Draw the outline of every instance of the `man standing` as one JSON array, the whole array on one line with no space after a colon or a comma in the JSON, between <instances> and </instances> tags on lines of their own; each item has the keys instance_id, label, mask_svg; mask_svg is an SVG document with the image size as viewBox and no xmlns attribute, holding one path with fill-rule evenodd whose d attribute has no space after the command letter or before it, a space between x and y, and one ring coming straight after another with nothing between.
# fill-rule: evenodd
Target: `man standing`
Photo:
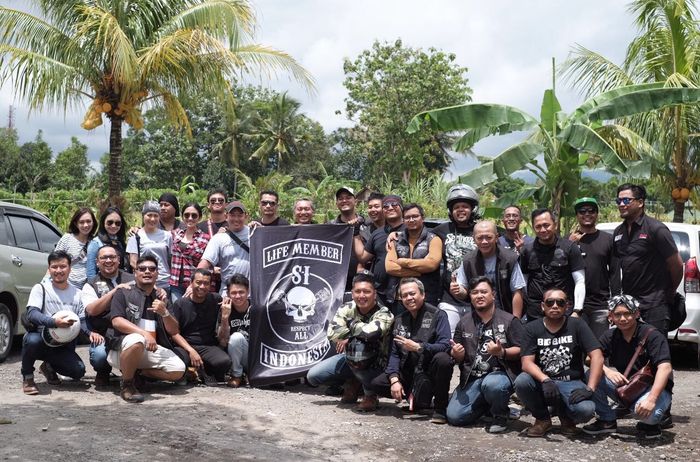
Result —
<instances>
[{"instance_id":1,"label":"man standing","mask_svg":"<svg viewBox=\"0 0 700 462\"><path fill-rule=\"evenodd\" d=\"M404 230L402 211L403 205L400 197L395 195L386 195L383 200L383 209L385 220L385 226L373 232L368 241L363 244L358 235L354 237L354 249L360 263L365 265L372 260L372 272L375 278L375 285L379 297L383 304L393 311L396 297L396 288L398 284L398 278L394 278L388 275L385 268L385 262L387 254L387 238L390 233Z\"/></svg>"},{"instance_id":2,"label":"man standing","mask_svg":"<svg viewBox=\"0 0 700 462\"><path fill-rule=\"evenodd\" d=\"M142 402L144 398L136 384L137 374L160 380L177 381L182 377L185 371L185 365L172 350L168 336L178 333L178 324L168 310L167 301L158 300L155 288L158 270L157 261L152 255L145 255L137 260L135 275L135 287L128 289L117 289L110 306L111 327L108 331L108 361L111 366L121 370L122 380L120 395L123 400L132 403Z\"/></svg>"},{"instance_id":3,"label":"man standing","mask_svg":"<svg viewBox=\"0 0 700 462\"><path fill-rule=\"evenodd\" d=\"M223 298L226 293L226 283L232 275L237 273L249 275L249 229L247 225L248 217L246 210L242 203L238 201L233 201L226 206L228 228L227 232L214 235L208 243L198 267L210 270L214 267L219 267L222 281L220 292ZM184 295L189 297L189 292Z\"/></svg>"},{"instance_id":4,"label":"man standing","mask_svg":"<svg viewBox=\"0 0 700 462\"><path fill-rule=\"evenodd\" d=\"M367 214L371 223L363 229L361 229L360 234L364 242L368 240L371 234L377 229L383 228L385 224L384 215L382 205L384 195L380 193L374 192L369 195L367 202Z\"/></svg>"},{"instance_id":5,"label":"man standing","mask_svg":"<svg viewBox=\"0 0 700 462\"><path fill-rule=\"evenodd\" d=\"M307 373L307 380L310 385L331 384L342 385L345 381L344 392L340 402L348 404L357 402L359 388L348 383L358 379L364 390L364 397L358 408L362 411L374 411L378 404L377 394L371 387L372 380L382 373L386 366L390 339L388 335L393 321L393 316L386 307L378 303L372 275L367 273L358 273L353 280L352 301L344 304L338 309L328 329L327 335L330 342L335 342L337 354L313 366ZM356 342L361 342L363 353L372 353L360 359L360 348L353 347Z\"/></svg>"},{"instance_id":6,"label":"man standing","mask_svg":"<svg viewBox=\"0 0 700 462\"><path fill-rule=\"evenodd\" d=\"M250 223L250 227L254 228L257 226L276 226L289 225L290 223L279 215L279 196L277 192L270 190L260 191L259 198L259 202L260 218Z\"/></svg>"},{"instance_id":7,"label":"man standing","mask_svg":"<svg viewBox=\"0 0 700 462\"><path fill-rule=\"evenodd\" d=\"M575 424L589 421L593 416L595 408L592 398L602 375L603 357L600 345L586 324L579 318L566 316L567 299L565 291L555 288L545 290L541 307L545 316L527 324L525 338L522 349L522 372L516 379L514 385L517 395L536 420L534 425L527 430L527 437L543 437L552 427L551 417L547 406L553 407L559 416L562 434L573 436L579 431ZM586 354L590 357L590 372L585 384L583 360Z\"/></svg>"},{"instance_id":8,"label":"man standing","mask_svg":"<svg viewBox=\"0 0 700 462\"><path fill-rule=\"evenodd\" d=\"M111 301L117 289L128 289L133 286L134 276L119 269L120 256L118 250L114 247L108 245L100 248L97 253L97 262L98 274L83 287L81 296L82 302L85 308L87 325L93 331L104 337L111 325L109 314ZM107 360L107 350L104 340L97 342L91 342L89 353L90 362L96 373L95 386L109 386L111 367Z\"/></svg>"},{"instance_id":9,"label":"man standing","mask_svg":"<svg viewBox=\"0 0 700 462\"><path fill-rule=\"evenodd\" d=\"M607 331L600 340L603 348L603 355L610 365L602 367L605 375L593 397L598 418L594 423L583 427L585 433L593 435L613 433L617 430L616 413L608 403L608 397L618 401L617 387L629 382L628 379L648 363L654 376L653 384L642 393L630 410L639 420L637 427L644 439L656 439L662 437L660 424L671 405L673 382L673 375L669 345L666 337L653 327L639 320L639 302L629 295L615 295L609 303L611 321L616 328ZM644 346L626 378L623 373L629 364L638 346L642 341Z\"/></svg>"},{"instance_id":10,"label":"man standing","mask_svg":"<svg viewBox=\"0 0 700 462\"><path fill-rule=\"evenodd\" d=\"M227 353L219 347L221 336L217 337L217 323L219 319L219 307L223 298L218 294L210 293L211 278L212 274L208 269L198 269L193 273L192 286L192 296L179 298L172 307L172 315L179 325L179 332L171 337L176 345L174 351L183 361L188 368L192 367L199 370L203 368L206 374L214 376L217 382L223 382L231 367L231 360Z\"/></svg>"},{"instance_id":11,"label":"man standing","mask_svg":"<svg viewBox=\"0 0 700 462\"><path fill-rule=\"evenodd\" d=\"M485 276L478 276L469 281L469 292L473 310L462 318L457 327L452 344L451 355L460 368L460 384L454 392L447 409L447 421L453 425L469 425L474 423L489 410L494 420L488 429L489 433L499 433L507 430L507 419L509 415L508 401L513 391L512 382L520 371L520 352L523 333L522 322L509 313L496 309L492 280Z\"/></svg>"},{"instance_id":12,"label":"man standing","mask_svg":"<svg viewBox=\"0 0 700 462\"><path fill-rule=\"evenodd\" d=\"M296 200L294 206L293 213L294 225L305 225L314 224L313 219L315 209L311 200L309 199L304 198Z\"/></svg>"},{"instance_id":13,"label":"man standing","mask_svg":"<svg viewBox=\"0 0 700 462\"><path fill-rule=\"evenodd\" d=\"M621 284L623 292L636 298L640 304L641 319L657 328L664 336L668 333L670 317L670 307L673 302L676 290L683 277L683 264L677 248L670 231L664 224L646 215L645 208L646 190L642 185L624 184L618 187L616 201L623 223L616 228L613 234L614 250L621 266L622 276Z\"/></svg>"},{"instance_id":14,"label":"man standing","mask_svg":"<svg viewBox=\"0 0 700 462\"><path fill-rule=\"evenodd\" d=\"M221 347L226 348L232 362L231 370L232 375L227 384L230 388L239 388L244 382L243 374L247 371L249 344L250 314L249 283L248 278L241 274L235 274L228 280L227 295L221 306L221 318L218 336Z\"/></svg>"},{"instance_id":15,"label":"man standing","mask_svg":"<svg viewBox=\"0 0 700 462\"><path fill-rule=\"evenodd\" d=\"M408 401L410 410L429 409L434 396L434 410L431 422L442 425L447 422L446 413L450 382L453 370L452 358L448 354L450 348L449 325L446 314L435 306L425 303L425 288L419 279L409 277L401 280L399 288L399 294L406 311L395 318L392 331L393 339L388 364L384 372L372 380L372 386L380 395L393 398L399 404L405 397Z\"/></svg>"},{"instance_id":16,"label":"man standing","mask_svg":"<svg viewBox=\"0 0 700 462\"><path fill-rule=\"evenodd\" d=\"M569 301L573 298L573 310L576 314L582 310L585 297L585 267L581 253L577 246L567 239L561 239L556 233L555 220L550 209L538 209L532 212L532 221L537 237L534 241L523 246L520 258L520 263L522 271L527 280L526 314L528 322L542 317L542 312L540 307L545 289L549 287L558 287L563 289Z\"/></svg>"},{"instance_id":17,"label":"man standing","mask_svg":"<svg viewBox=\"0 0 700 462\"><path fill-rule=\"evenodd\" d=\"M180 228L181 224L180 220L176 217L179 217L179 204L176 196L172 193L163 193L158 200L160 207L160 219L159 228L168 231Z\"/></svg>"},{"instance_id":18,"label":"man standing","mask_svg":"<svg viewBox=\"0 0 700 462\"><path fill-rule=\"evenodd\" d=\"M534 240L533 238L520 232L520 226L522 222L522 213L520 208L516 205L508 205L503 212L502 222L505 228L504 232L499 238L499 243L505 248L511 249L518 254L520 253L524 245Z\"/></svg>"},{"instance_id":19,"label":"man standing","mask_svg":"<svg viewBox=\"0 0 700 462\"><path fill-rule=\"evenodd\" d=\"M497 230L494 222L486 220L475 224L474 233L477 249L468 252L456 275L456 280L451 285L452 295L459 300L465 300L468 294L467 287L472 278L480 276L487 276L493 284L496 308L512 314L517 318L521 318L523 314L523 296L522 291L526 284L519 265L517 254L498 245Z\"/></svg>"},{"instance_id":20,"label":"man standing","mask_svg":"<svg viewBox=\"0 0 700 462\"><path fill-rule=\"evenodd\" d=\"M476 248L473 237L473 231L477 216L476 212L479 204L479 197L475 190L467 185L458 184L451 187L448 193L446 202L448 210L449 222L440 224L432 230L443 242L442 258L443 262L443 270L441 276L441 295L439 308L447 313L449 318L452 332L457 323L466 310L467 306L463 300L456 299L451 292L450 287L455 273L461 266L464 256L467 252Z\"/></svg>"},{"instance_id":21,"label":"man standing","mask_svg":"<svg viewBox=\"0 0 700 462\"><path fill-rule=\"evenodd\" d=\"M329 221L330 224L341 224L353 226L353 236L359 236L365 227L365 218L356 212L356 205L357 201L353 189L347 186L343 186L337 190L335 195L336 199L336 205L340 213L335 219ZM354 277L357 273L358 262L357 257L354 252L351 252L350 260L347 274L345 291L348 292L352 290L352 282Z\"/></svg>"},{"instance_id":22,"label":"man standing","mask_svg":"<svg viewBox=\"0 0 700 462\"><path fill-rule=\"evenodd\" d=\"M207 205L209 212L209 218L205 221L199 223L198 228L203 232L213 236L218 233L221 228L225 229L227 224L225 206L226 208L226 192L222 189L212 189L207 196Z\"/></svg>"},{"instance_id":23,"label":"man standing","mask_svg":"<svg viewBox=\"0 0 700 462\"><path fill-rule=\"evenodd\" d=\"M574 202L574 207L578 224L577 230L568 237L570 241L577 243L584 261L586 277L585 281L586 289L583 309L580 315L592 330L596 338L600 338L609 328L607 301L609 300L611 293L611 280L614 287L619 286L619 271L613 249L613 238L611 234L597 230L596 225L598 214L598 203L594 197L583 197Z\"/></svg>"},{"instance_id":24,"label":"man standing","mask_svg":"<svg viewBox=\"0 0 700 462\"><path fill-rule=\"evenodd\" d=\"M39 393L34 380L34 363L38 360L44 360L39 369L50 385L59 385L61 382L56 373L78 380L85 375L85 365L75 351L75 340L59 346L48 346L43 337L44 329L57 327L62 328L73 326L74 320L67 316L53 318L53 315L63 310L71 311L79 316L82 332L90 336L91 343L99 343L103 341L102 336L87 329L84 310L80 297L80 290L68 283L71 266L71 257L64 251L60 250L51 252L48 257L48 271L51 281L34 285L28 298L27 315L29 321L38 327L37 331L25 333L22 344L21 363L22 384L23 392L28 395L35 395Z\"/></svg>"}]
</instances>

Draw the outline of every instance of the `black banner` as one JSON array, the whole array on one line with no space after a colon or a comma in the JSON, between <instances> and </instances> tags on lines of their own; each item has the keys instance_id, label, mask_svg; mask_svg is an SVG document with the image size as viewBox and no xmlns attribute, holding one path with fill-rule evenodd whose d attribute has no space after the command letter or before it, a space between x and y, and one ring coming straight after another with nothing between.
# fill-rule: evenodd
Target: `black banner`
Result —
<instances>
[{"instance_id":1,"label":"black banner","mask_svg":"<svg viewBox=\"0 0 700 462\"><path fill-rule=\"evenodd\" d=\"M353 229L348 226L330 225L275 226L257 228L251 238L250 270L251 280L251 303L250 348L248 374L251 385L257 386L280 382L290 379L304 376L310 367L335 353L326 337L327 327L342 301L352 244Z\"/></svg>"}]
</instances>

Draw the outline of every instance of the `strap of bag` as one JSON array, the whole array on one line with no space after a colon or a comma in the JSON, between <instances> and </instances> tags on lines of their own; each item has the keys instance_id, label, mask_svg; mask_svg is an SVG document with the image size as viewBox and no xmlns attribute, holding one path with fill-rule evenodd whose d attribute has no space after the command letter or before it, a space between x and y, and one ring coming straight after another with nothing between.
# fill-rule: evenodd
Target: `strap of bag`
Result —
<instances>
[{"instance_id":1,"label":"strap of bag","mask_svg":"<svg viewBox=\"0 0 700 462\"><path fill-rule=\"evenodd\" d=\"M625 378L629 378L629 374L633 366L644 347L645 344L653 328L649 328L635 350L635 352L627 366L623 374Z\"/></svg>"},{"instance_id":2,"label":"strap of bag","mask_svg":"<svg viewBox=\"0 0 700 462\"><path fill-rule=\"evenodd\" d=\"M232 232L229 230L227 230L227 233L233 241L235 241L246 253L250 253L250 250L247 244L246 244L237 236Z\"/></svg>"}]
</instances>

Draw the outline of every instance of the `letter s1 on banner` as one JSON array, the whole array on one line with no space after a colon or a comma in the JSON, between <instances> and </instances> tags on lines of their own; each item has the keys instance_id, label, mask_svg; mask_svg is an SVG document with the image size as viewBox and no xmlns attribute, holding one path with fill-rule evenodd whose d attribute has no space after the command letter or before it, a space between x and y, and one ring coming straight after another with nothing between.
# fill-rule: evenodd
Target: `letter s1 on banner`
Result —
<instances>
[{"instance_id":1,"label":"letter s1 on banner","mask_svg":"<svg viewBox=\"0 0 700 462\"><path fill-rule=\"evenodd\" d=\"M352 246L352 226L321 225L260 227L251 237L250 273L251 277L251 315L248 377L251 385L257 386L280 382L290 379L304 376L310 367L335 353L326 336L327 328L342 301Z\"/></svg>"}]
</instances>

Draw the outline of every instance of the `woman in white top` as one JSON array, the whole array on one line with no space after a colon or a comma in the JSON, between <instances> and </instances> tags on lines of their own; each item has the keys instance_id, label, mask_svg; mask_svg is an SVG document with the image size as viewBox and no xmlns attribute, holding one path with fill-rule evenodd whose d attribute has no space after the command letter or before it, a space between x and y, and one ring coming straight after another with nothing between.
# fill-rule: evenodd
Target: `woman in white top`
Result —
<instances>
[{"instance_id":1,"label":"woman in white top","mask_svg":"<svg viewBox=\"0 0 700 462\"><path fill-rule=\"evenodd\" d=\"M69 226L68 233L64 234L56 245L55 250L62 250L69 254L71 258L71 269L69 277L69 283L80 290L87 281L87 275L86 271L87 263L87 248L88 244L95 234L97 227L97 221L95 216L91 209L84 207L77 210L71 219Z\"/></svg>"},{"instance_id":2,"label":"woman in white top","mask_svg":"<svg viewBox=\"0 0 700 462\"><path fill-rule=\"evenodd\" d=\"M143 227L128 239L126 251L129 255L129 261L132 268L136 269L136 262L140 256L149 255L153 255L158 262L158 275L156 287L164 289L169 294L171 232L163 230L159 228L160 216L160 206L158 202L152 201L148 201L144 203L142 211L143 223Z\"/></svg>"}]
</instances>

